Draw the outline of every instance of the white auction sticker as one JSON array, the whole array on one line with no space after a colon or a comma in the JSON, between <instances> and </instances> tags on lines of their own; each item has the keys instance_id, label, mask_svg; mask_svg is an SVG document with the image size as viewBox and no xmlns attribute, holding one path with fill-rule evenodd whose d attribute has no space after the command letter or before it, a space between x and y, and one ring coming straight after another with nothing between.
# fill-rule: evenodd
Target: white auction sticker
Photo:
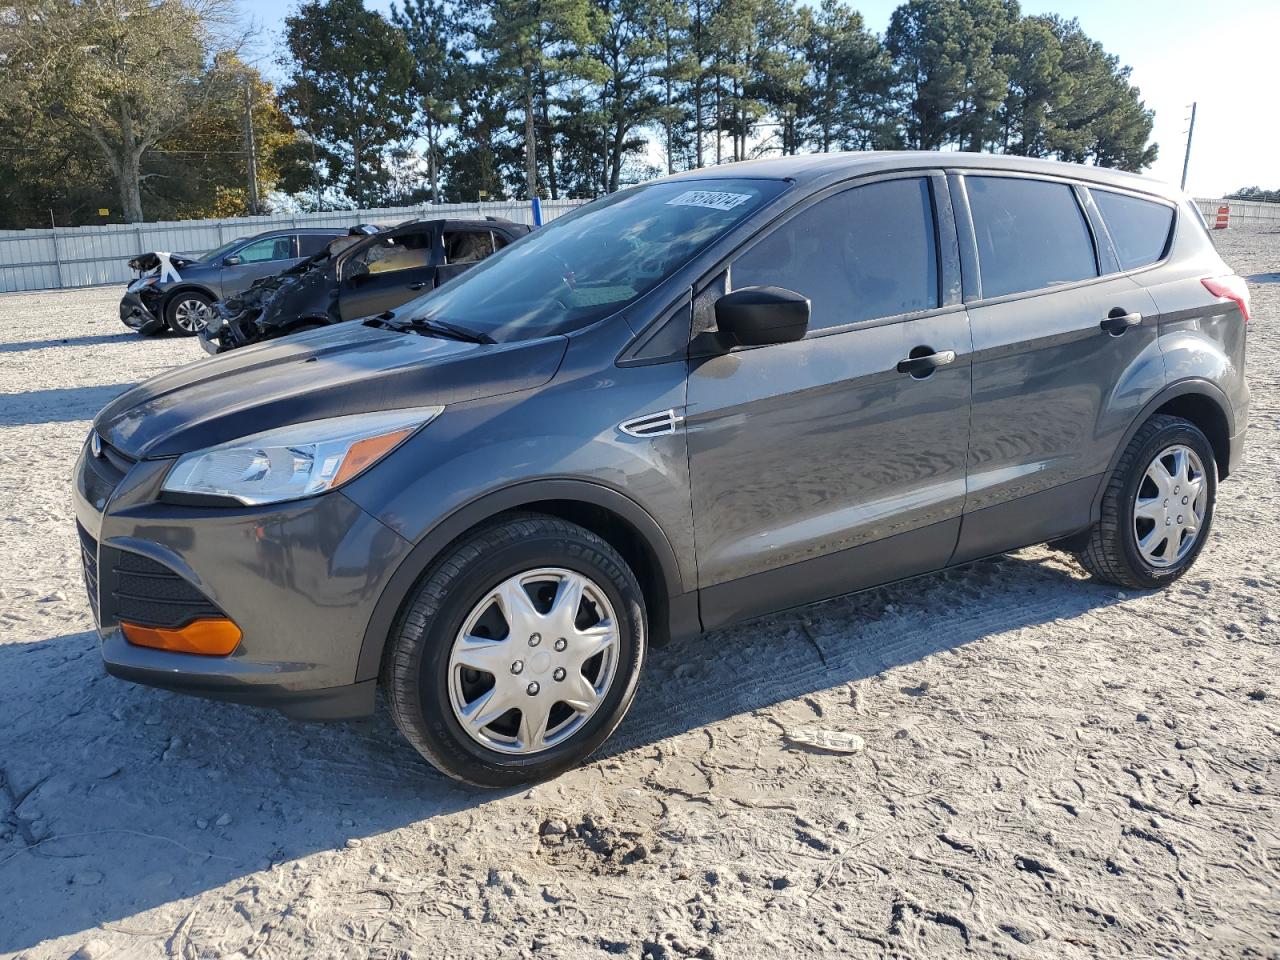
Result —
<instances>
[{"instance_id":1,"label":"white auction sticker","mask_svg":"<svg viewBox=\"0 0 1280 960\"><path fill-rule=\"evenodd\" d=\"M697 206L720 210L730 210L751 199L751 195L734 193L707 191L687 191L667 201L665 205L674 205Z\"/></svg>"}]
</instances>

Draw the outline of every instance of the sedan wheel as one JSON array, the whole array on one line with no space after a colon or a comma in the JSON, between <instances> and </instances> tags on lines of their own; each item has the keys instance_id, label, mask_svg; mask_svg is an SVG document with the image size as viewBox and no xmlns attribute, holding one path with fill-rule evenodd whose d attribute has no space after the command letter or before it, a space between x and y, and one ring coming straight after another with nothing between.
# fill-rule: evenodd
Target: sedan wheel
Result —
<instances>
[{"instance_id":1,"label":"sedan wheel","mask_svg":"<svg viewBox=\"0 0 1280 960\"><path fill-rule=\"evenodd\" d=\"M177 334L187 336L194 335L203 330L213 315L212 306L208 299L198 295L181 295L170 304L168 315L170 328Z\"/></svg>"}]
</instances>

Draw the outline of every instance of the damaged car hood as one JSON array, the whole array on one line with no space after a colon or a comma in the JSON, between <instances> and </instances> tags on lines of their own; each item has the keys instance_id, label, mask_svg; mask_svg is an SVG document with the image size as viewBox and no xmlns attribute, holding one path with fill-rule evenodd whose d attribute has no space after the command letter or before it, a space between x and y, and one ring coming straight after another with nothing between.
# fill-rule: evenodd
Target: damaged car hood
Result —
<instances>
[{"instance_id":1,"label":"damaged car hood","mask_svg":"<svg viewBox=\"0 0 1280 960\"><path fill-rule=\"evenodd\" d=\"M133 459L170 457L290 424L334 416L427 405L456 403L534 388L553 378L568 345L565 337L495 344L478 344L366 326L359 323L345 323L298 336L232 352L196 362L159 375L123 393L100 412L93 425L100 438Z\"/></svg>"},{"instance_id":2,"label":"damaged car hood","mask_svg":"<svg viewBox=\"0 0 1280 960\"><path fill-rule=\"evenodd\" d=\"M167 256L174 267L178 269L182 269L201 262L200 255L191 253L174 253L148 252L134 257L127 262L128 266L140 275L159 270L162 262L162 255Z\"/></svg>"}]
</instances>

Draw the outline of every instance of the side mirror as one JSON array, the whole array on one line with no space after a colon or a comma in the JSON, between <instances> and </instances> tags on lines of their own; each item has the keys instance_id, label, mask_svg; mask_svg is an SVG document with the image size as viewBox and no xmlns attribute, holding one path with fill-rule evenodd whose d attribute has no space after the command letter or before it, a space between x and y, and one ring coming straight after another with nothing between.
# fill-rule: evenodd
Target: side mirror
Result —
<instances>
[{"instance_id":1,"label":"side mirror","mask_svg":"<svg viewBox=\"0 0 1280 960\"><path fill-rule=\"evenodd\" d=\"M798 341L806 335L810 317L810 300L799 293L783 288L771 286L752 286L733 291L717 300L715 306L717 326L722 335L743 346L753 346Z\"/></svg>"},{"instance_id":2,"label":"side mirror","mask_svg":"<svg viewBox=\"0 0 1280 960\"><path fill-rule=\"evenodd\" d=\"M243 262L239 256L230 256L224 259L223 264L225 266L231 267L240 265Z\"/></svg>"}]
</instances>

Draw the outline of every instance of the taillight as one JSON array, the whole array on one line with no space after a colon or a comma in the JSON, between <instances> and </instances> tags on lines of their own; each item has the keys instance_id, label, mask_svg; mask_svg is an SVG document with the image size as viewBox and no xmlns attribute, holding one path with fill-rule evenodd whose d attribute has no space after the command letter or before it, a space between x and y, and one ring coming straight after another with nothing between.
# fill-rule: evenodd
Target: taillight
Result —
<instances>
[{"instance_id":1,"label":"taillight","mask_svg":"<svg viewBox=\"0 0 1280 960\"><path fill-rule=\"evenodd\" d=\"M1217 277L1201 279L1202 284L1209 292L1215 296L1233 301L1237 304L1246 323L1250 320L1250 296L1246 281L1238 275L1231 274Z\"/></svg>"}]
</instances>

